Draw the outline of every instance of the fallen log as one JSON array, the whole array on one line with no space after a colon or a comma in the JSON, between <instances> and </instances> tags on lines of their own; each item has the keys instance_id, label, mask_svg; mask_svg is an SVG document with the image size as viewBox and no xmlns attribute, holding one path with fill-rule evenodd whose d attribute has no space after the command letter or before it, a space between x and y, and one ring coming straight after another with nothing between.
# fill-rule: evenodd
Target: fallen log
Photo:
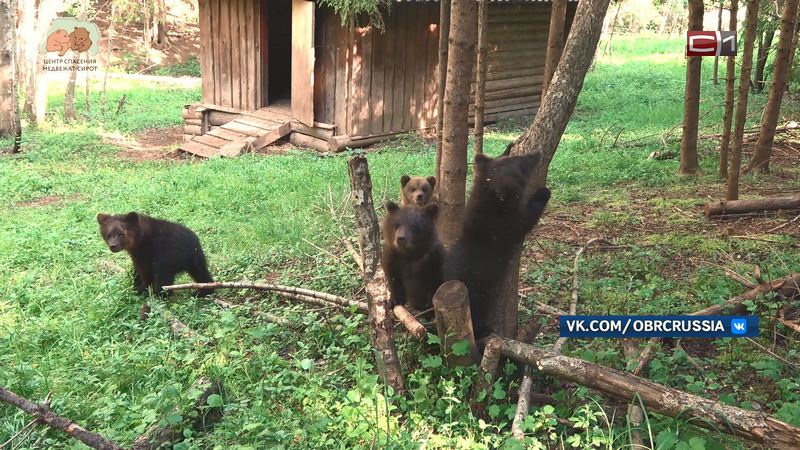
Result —
<instances>
[{"instance_id":1,"label":"fallen log","mask_svg":"<svg viewBox=\"0 0 800 450\"><path fill-rule=\"evenodd\" d=\"M394 314L394 318L403 325L405 326L409 333L420 339L424 339L427 335L427 330L404 305L396 305L392 310Z\"/></svg>"},{"instance_id":2,"label":"fallen log","mask_svg":"<svg viewBox=\"0 0 800 450\"><path fill-rule=\"evenodd\" d=\"M661 385L625 372L590 363L580 359L565 356L541 349L517 341L504 339L501 351L502 355L522 364L527 364L537 367L542 373L577 383L612 397L628 402L639 396L643 405L651 411L671 417L685 416L701 419L693 422L697 426L722 432L747 439L757 443L778 449L800 449L800 428L781 421L763 412L740 409Z\"/></svg>"},{"instance_id":3,"label":"fallen log","mask_svg":"<svg viewBox=\"0 0 800 450\"><path fill-rule=\"evenodd\" d=\"M781 197L746 200L739 200L719 201L708 203L704 206L706 218L710 218L732 214L744 214L762 211L795 210L800 209L800 195L796 195L789 197Z\"/></svg>"},{"instance_id":4,"label":"fallen log","mask_svg":"<svg viewBox=\"0 0 800 450\"><path fill-rule=\"evenodd\" d=\"M18 408L35 417L41 422L51 427L62 431L92 448L102 450L121 450L120 446L109 440L80 426L80 425L69 419L58 415L52 410L48 404L35 403L0 386L0 401L4 402Z\"/></svg>"},{"instance_id":5,"label":"fallen log","mask_svg":"<svg viewBox=\"0 0 800 450\"><path fill-rule=\"evenodd\" d=\"M198 390L201 394L196 398L192 413L196 417L192 424L192 429L197 432L209 431L222 417L222 407L212 407L208 405L208 398L212 395L219 395L222 391L221 383L213 382L209 378L201 377L192 384L189 390ZM176 425L172 426L160 426L157 422L141 435L135 439L132 445L132 450L155 450L168 443L177 443L184 439L183 426Z\"/></svg>"},{"instance_id":6,"label":"fallen log","mask_svg":"<svg viewBox=\"0 0 800 450\"><path fill-rule=\"evenodd\" d=\"M372 342L379 356L378 365L387 384L391 386L397 394L404 395L406 391L404 380L395 346L391 311L388 304L389 296L385 286L385 276L380 263L380 233L372 197L372 185L367 160L362 154L348 159L348 169L353 205L355 212L358 239L363 263L363 276L368 302L368 313Z\"/></svg>"}]
</instances>

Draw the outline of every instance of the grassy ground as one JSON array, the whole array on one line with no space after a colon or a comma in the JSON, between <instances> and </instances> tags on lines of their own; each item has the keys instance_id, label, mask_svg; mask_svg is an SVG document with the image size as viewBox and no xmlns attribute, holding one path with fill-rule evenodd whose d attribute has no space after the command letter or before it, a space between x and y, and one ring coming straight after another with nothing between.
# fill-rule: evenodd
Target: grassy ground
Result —
<instances>
[{"instance_id":1,"label":"grassy ground","mask_svg":"<svg viewBox=\"0 0 800 450\"><path fill-rule=\"evenodd\" d=\"M624 448L629 441L621 408L580 388L550 380L543 389L560 399L557 407L539 407L528 421L530 436L523 444L509 438L518 376L509 364L491 393L489 422L474 420L465 402L475 369L446 370L435 352L402 337L398 343L411 394L406 398L388 396L376 376L363 314L294 305L273 297L247 292L221 292L219 298L246 306L231 312L182 292L169 300L147 299L154 310L148 322L137 319L142 299L133 294L126 255L109 253L98 235L95 213L136 210L182 222L201 236L214 275L220 280L265 279L361 298L359 275L341 245L337 222L352 231L345 155L323 157L304 151L204 161L129 159L101 137L111 131L132 135L147 129L178 125L182 106L199 99L199 91L174 86L115 82L110 99L127 94L126 113L102 119L95 95L92 112L81 125L65 125L57 114L39 131L26 134L22 155L0 157L0 365L0 384L29 398L42 399L51 391L55 410L126 446L154 422L172 423L187 430L179 448L425 448ZM648 159L649 153L677 154L682 114L684 62L680 40L615 38L614 54L599 61L590 75L550 171L551 207L526 245L522 281L529 298L567 309L574 250L592 237L605 237L626 248L590 252L580 267L580 313L681 313L699 309L743 291L724 274L724 267L748 274L756 264L769 278L800 270L796 225L765 233L786 219L767 218L708 224L699 205L725 191L716 173L716 139L702 139L700 177L676 177L677 159ZM743 407L765 410L800 426L800 387L797 380L797 336L771 321L777 306L765 299L755 302L764 322L757 343L769 348L770 353L745 340L683 341L679 349L660 351L649 369L652 380ZM434 161L433 144L408 136L369 152L376 200L396 198L400 174L430 174ZM670 419L650 414L646 443L660 449L739 448L746 444L691 427L692 418ZM211 433L194 434L174 408L187 406L197 394L188 388L201 375L223 382L225 418ZM742 179L742 196L778 195L800 190L799 153L785 142L778 147L772 176ZM617 341L596 340L570 343L567 353L619 368L626 366ZM704 71L702 134L719 133L723 89L712 84ZM500 123L487 134L488 153L495 154L519 134L526 121ZM55 432L37 431L22 448L80 448L79 444ZM30 417L0 404L0 443L24 426ZM254 319L247 309L254 306L303 324L299 332ZM174 316L202 335L196 340L173 338L168 324ZM548 325L542 342L553 342L558 330ZM609 406L604 413L595 402L581 407L587 397ZM752 111L765 102L766 95L753 97ZM785 107L786 117L796 117L796 103ZM52 98L53 112L62 110L58 98Z\"/></svg>"}]
</instances>

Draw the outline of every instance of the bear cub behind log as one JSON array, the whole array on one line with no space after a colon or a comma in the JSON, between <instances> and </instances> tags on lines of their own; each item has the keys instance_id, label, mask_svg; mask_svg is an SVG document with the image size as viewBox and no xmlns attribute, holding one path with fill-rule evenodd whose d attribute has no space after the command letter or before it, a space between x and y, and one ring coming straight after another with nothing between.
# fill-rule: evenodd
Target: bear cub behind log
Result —
<instances>
[{"instance_id":1,"label":"bear cub behind log","mask_svg":"<svg viewBox=\"0 0 800 450\"><path fill-rule=\"evenodd\" d=\"M426 205L433 200L435 203L434 194L434 187L436 183L436 178L432 176L426 178L417 176L412 177L404 174L401 178L401 206L405 206L414 205L422 207Z\"/></svg>"},{"instance_id":2,"label":"bear cub behind log","mask_svg":"<svg viewBox=\"0 0 800 450\"><path fill-rule=\"evenodd\" d=\"M112 252L127 251L131 258L134 266L134 287L139 294L145 294L151 286L155 294L161 294L164 286L173 284L176 276L185 271L198 283L213 282L199 239L196 234L183 225L154 218L133 212L123 215L97 214L101 235ZM203 296L212 293L213 289L198 290L197 295Z\"/></svg>"},{"instance_id":3,"label":"bear cub behind log","mask_svg":"<svg viewBox=\"0 0 800 450\"><path fill-rule=\"evenodd\" d=\"M526 236L538 222L550 197L549 188L539 188L528 198L524 198L527 184L540 159L539 153L520 156L507 156L494 159L476 153L474 161L474 178L470 197L466 209L461 233L448 252L444 267L444 280L461 280L468 288L473 326L476 337L482 337L491 333L489 307L497 294L506 273L515 248L523 242Z\"/></svg>"},{"instance_id":4,"label":"bear cub behind log","mask_svg":"<svg viewBox=\"0 0 800 450\"><path fill-rule=\"evenodd\" d=\"M439 207L434 202L423 207L411 206L400 207L395 203L389 201L386 205L387 213L383 227L384 241L382 259L382 264L385 272L390 293L390 305L408 305L419 311L428 310L432 305L432 297L442 283L442 268L444 257L444 250L437 237L434 222Z\"/></svg>"}]
</instances>

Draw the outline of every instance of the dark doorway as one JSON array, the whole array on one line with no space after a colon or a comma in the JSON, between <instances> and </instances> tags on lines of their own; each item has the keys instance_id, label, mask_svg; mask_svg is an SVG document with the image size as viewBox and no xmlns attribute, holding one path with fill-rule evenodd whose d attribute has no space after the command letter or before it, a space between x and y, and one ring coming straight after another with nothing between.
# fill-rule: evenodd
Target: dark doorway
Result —
<instances>
[{"instance_id":1,"label":"dark doorway","mask_svg":"<svg viewBox=\"0 0 800 450\"><path fill-rule=\"evenodd\" d=\"M267 83L268 105L285 100L291 99L291 90L292 20L292 0L270 0L262 2L263 7L266 8L267 34L268 49L267 50L268 60L266 65L267 69Z\"/></svg>"}]
</instances>

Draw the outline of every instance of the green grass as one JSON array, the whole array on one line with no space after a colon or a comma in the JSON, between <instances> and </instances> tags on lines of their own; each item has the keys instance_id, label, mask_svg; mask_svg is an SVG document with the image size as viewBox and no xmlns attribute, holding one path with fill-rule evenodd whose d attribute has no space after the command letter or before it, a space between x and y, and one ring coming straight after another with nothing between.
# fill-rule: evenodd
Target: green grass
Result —
<instances>
[{"instance_id":1,"label":"green grass","mask_svg":"<svg viewBox=\"0 0 800 450\"><path fill-rule=\"evenodd\" d=\"M141 162L120 158L117 148L101 141L104 132L130 133L180 124L182 105L199 101L199 90L176 85L110 80L109 111L104 117L99 110L99 87L92 87L92 111L77 125L63 124L60 88L51 96L51 117L40 130L26 133L21 155L0 158L0 384L34 400L53 392L54 409L125 446L153 423L169 421L187 426L188 418L174 416L173 409L191 404L190 384L201 375L218 379L224 384L225 418L211 433L191 434L175 448L419 448L522 448L510 438L510 417L519 376L509 364L490 395L488 423L473 419L466 404L475 369L446 370L432 345L423 346L400 336L398 345L410 392L407 399L388 394L376 374L364 315L359 313L298 306L252 292L226 291L218 295L227 302L248 304L299 323L299 331L264 322L243 310L227 311L181 292L169 300L147 299L154 309L148 322L137 319L142 299L133 293L127 256L109 252L98 235L95 213L135 210L185 223L201 237L214 274L219 280L269 279L360 299L360 277L340 245L338 226L329 214L330 197L347 230L352 230L345 155L323 157L304 151L195 162L171 160ZM702 176L676 177L677 159L648 160L650 152L678 152L680 126L662 143L662 135L681 123L684 69L681 40L617 37L610 57L600 59L587 79L574 115L552 164L549 181L555 195L538 233L529 243L523 282L536 287L529 297L567 309L575 245L601 234L631 247L615 251L589 252L580 267L580 313L680 313L699 309L739 293L743 289L723 275L722 265L749 274L756 263L773 278L800 269L800 254L788 245L724 237L721 228L706 223L697 204L721 195L724 186L716 175L715 141L702 140ZM712 342L713 356L695 356L709 371L697 372L683 352L659 351L649 375L653 380L742 407L760 407L798 425L800 418L800 388L791 367L742 340ZM527 448L567 446L594 436L602 448L622 448L628 443L624 419L608 429L593 403L584 408L575 400L594 396L570 386L557 394L559 406L532 410ZM376 203L395 198L400 174L430 174L435 159L432 143L406 136L368 153ZM662 448L741 448L743 443L692 428L687 418L673 420L649 414L655 446ZM568 353L618 368L625 367L617 341L575 341ZM721 122L722 86L714 87L704 71L702 133L717 133ZM798 169L781 166L774 178L742 180L743 195L757 195L761 189L798 190ZM487 153L497 154L520 133L525 121L498 123L486 137ZM79 444L55 432L36 432L24 448L82 448ZM0 443L25 425L30 417L0 404ZM177 317L205 338L200 341L172 338L168 318ZM779 328L785 336L774 351L797 362L796 337ZM763 326L761 343L771 347L775 330ZM765 299L757 301L765 318L777 308ZM781 222L768 219L755 222L763 231ZM555 415L580 424L574 428L556 423ZM113 113L123 93L127 100L122 114ZM764 103L766 94L753 97L753 108ZM544 344L555 340L552 329L541 340ZM797 105L788 104L784 115L793 116ZM792 237L763 236L790 244Z\"/></svg>"}]
</instances>

